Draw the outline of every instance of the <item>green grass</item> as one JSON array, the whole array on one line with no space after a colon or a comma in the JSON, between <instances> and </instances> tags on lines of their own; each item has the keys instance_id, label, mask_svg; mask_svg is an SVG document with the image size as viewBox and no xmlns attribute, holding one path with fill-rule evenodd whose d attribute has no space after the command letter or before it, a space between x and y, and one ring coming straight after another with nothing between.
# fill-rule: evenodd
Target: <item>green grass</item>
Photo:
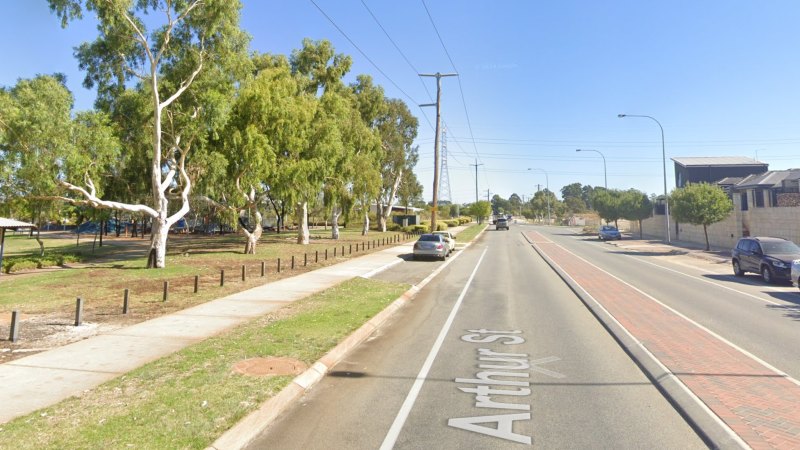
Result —
<instances>
[{"instance_id":1,"label":"green grass","mask_svg":"<svg viewBox=\"0 0 800 450\"><path fill-rule=\"evenodd\" d=\"M457 242L465 243L469 242L477 236L481 231L488 226L485 224L474 224L459 232L456 236Z\"/></svg>"},{"instance_id":2,"label":"green grass","mask_svg":"<svg viewBox=\"0 0 800 450\"><path fill-rule=\"evenodd\" d=\"M292 377L255 378L235 374L230 370L233 364L248 357L285 356L299 359L310 365L405 291L409 286L357 278L283 308L280 313L288 316L278 320L270 316L258 319L142 367L84 394L0 426L0 448L27 449L52 449L75 448L98 449L121 448L205 448L230 427L288 384Z\"/></svg>"}]
</instances>

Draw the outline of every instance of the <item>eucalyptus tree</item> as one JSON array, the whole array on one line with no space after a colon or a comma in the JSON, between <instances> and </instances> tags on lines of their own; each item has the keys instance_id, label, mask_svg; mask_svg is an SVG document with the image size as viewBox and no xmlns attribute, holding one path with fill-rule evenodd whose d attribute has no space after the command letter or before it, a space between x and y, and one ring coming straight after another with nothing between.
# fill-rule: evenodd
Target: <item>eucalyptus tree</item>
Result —
<instances>
[{"instance_id":1,"label":"eucalyptus tree","mask_svg":"<svg viewBox=\"0 0 800 450\"><path fill-rule=\"evenodd\" d=\"M303 135L309 127L315 110L315 98L300 89L301 85L296 77L292 75L287 60L278 58L269 66L260 68L255 76L243 82L233 106L231 115L219 144L221 153L225 158L225 176L215 181L216 202L236 212L240 218L239 225L246 237L245 253L253 254L262 232L262 216L259 208L266 200L269 191L267 187L275 182L279 158L284 159L292 154L292 150L307 145ZM246 214L251 219L246 224L243 218Z\"/></svg>"},{"instance_id":2,"label":"eucalyptus tree","mask_svg":"<svg viewBox=\"0 0 800 450\"><path fill-rule=\"evenodd\" d=\"M384 149L379 126L381 118L386 115L388 107L383 88L374 84L370 75L358 75L356 82L351 84L350 88L355 95L357 109L363 122L378 140L378 147L370 149L373 151L360 153L353 162L354 172L352 190L355 206L361 210L362 216L362 235L367 235L370 225L370 211L373 199L377 198L381 191L383 170Z\"/></svg>"},{"instance_id":3,"label":"eucalyptus tree","mask_svg":"<svg viewBox=\"0 0 800 450\"><path fill-rule=\"evenodd\" d=\"M400 184L406 174L412 171L418 160L418 148L411 145L417 136L418 120L411 113L405 103L397 99L391 99L386 102L386 111L377 119L377 127L381 140L381 147L382 151L379 163L381 183L376 199L377 213L381 231L385 232L388 220L396 200Z\"/></svg>"},{"instance_id":4,"label":"eucalyptus tree","mask_svg":"<svg viewBox=\"0 0 800 450\"><path fill-rule=\"evenodd\" d=\"M203 141L224 123L227 99L231 95L240 70L246 69L248 36L239 28L240 1L231 0L49 0L50 7L61 19L63 27L73 20L80 19L86 10L97 16L99 35L95 41L82 44L75 52L81 68L87 70L84 86L98 88L98 106L113 111L120 96L130 90L148 99L149 131L147 175L150 179L150 203L127 203L103 199L99 196L95 180L87 176L81 185L65 180L60 181L61 185L81 199L69 198L71 202L147 215L152 220L153 228L148 267L165 267L166 246L169 228L189 211L192 180L187 168L192 150L203 145ZM139 83L130 88L132 79Z\"/></svg>"},{"instance_id":5,"label":"eucalyptus tree","mask_svg":"<svg viewBox=\"0 0 800 450\"><path fill-rule=\"evenodd\" d=\"M401 182L398 191L398 198L401 204L405 206L407 215L409 205L423 201L422 197L424 188L419 182L416 175L413 171L406 172L406 173ZM450 205L454 207L458 205Z\"/></svg>"},{"instance_id":6,"label":"eucalyptus tree","mask_svg":"<svg viewBox=\"0 0 800 450\"><path fill-rule=\"evenodd\" d=\"M307 140L303 148L298 148L297 158L291 159L282 172L291 179L293 201L298 229L297 243L309 244L308 211L308 202L322 191L327 180L332 181L333 169L336 165L329 162L341 160L344 151L343 134L339 128L340 122L349 111L345 101L340 93L343 88L342 78L346 75L352 65L352 58L343 54L337 54L329 41L304 39L302 48L291 53L289 60L292 72L304 82L304 92L315 96L318 102L314 117L308 129Z\"/></svg>"},{"instance_id":7,"label":"eucalyptus tree","mask_svg":"<svg viewBox=\"0 0 800 450\"><path fill-rule=\"evenodd\" d=\"M2 168L4 189L8 196L16 199L18 208L22 205L31 214L33 222L39 224L45 213L54 210L53 200L64 198L59 195L58 184L66 179L86 178L88 182L106 172L116 159L119 149L106 116L98 112L81 112L72 117L72 95L64 85L64 77L40 75L33 79L19 81L13 88L3 89L0 98L0 160ZM37 234L42 253L43 245Z\"/></svg>"}]
</instances>

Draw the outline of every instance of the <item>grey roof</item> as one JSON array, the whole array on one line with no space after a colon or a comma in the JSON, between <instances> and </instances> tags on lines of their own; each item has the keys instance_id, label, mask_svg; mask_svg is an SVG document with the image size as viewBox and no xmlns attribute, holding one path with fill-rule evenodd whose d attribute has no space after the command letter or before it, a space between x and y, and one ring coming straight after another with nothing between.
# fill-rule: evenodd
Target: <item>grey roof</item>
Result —
<instances>
[{"instance_id":1,"label":"grey roof","mask_svg":"<svg viewBox=\"0 0 800 450\"><path fill-rule=\"evenodd\" d=\"M742 181L745 177L726 177L722 179L717 181L716 182L717 185L735 185Z\"/></svg>"},{"instance_id":2,"label":"grey roof","mask_svg":"<svg viewBox=\"0 0 800 450\"><path fill-rule=\"evenodd\" d=\"M764 173L751 175L746 177L734 186L738 189L752 187L777 187L781 185L782 181L787 180L795 180L800 179L800 169L787 169L789 170L769 171Z\"/></svg>"},{"instance_id":3,"label":"grey roof","mask_svg":"<svg viewBox=\"0 0 800 450\"><path fill-rule=\"evenodd\" d=\"M674 162L684 167L695 166L743 166L760 165L767 166L767 164L748 157L727 156L725 157L679 157L671 158Z\"/></svg>"},{"instance_id":4,"label":"grey roof","mask_svg":"<svg viewBox=\"0 0 800 450\"><path fill-rule=\"evenodd\" d=\"M18 221L13 219L3 218L0 217L0 228L14 229L18 228L35 227L35 225L29 223Z\"/></svg>"}]
</instances>

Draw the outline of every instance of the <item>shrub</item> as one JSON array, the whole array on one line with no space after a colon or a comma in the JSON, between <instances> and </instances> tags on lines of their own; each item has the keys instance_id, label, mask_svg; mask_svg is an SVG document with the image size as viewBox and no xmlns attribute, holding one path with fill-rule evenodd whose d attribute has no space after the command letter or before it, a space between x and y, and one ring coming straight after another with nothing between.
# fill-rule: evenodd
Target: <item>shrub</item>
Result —
<instances>
[{"instance_id":1,"label":"shrub","mask_svg":"<svg viewBox=\"0 0 800 450\"><path fill-rule=\"evenodd\" d=\"M387 226L387 231L400 231L402 227L402 226L396 223L388 223Z\"/></svg>"},{"instance_id":2,"label":"shrub","mask_svg":"<svg viewBox=\"0 0 800 450\"><path fill-rule=\"evenodd\" d=\"M18 259L10 261L8 264L4 264L6 267L6 273L18 272L18 271L34 269L39 266L39 262L35 260L29 259Z\"/></svg>"},{"instance_id":3,"label":"shrub","mask_svg":"<svg viewBox=\"0 0 800 450\"><path fill-rule=\"evenodd\" d=\"M442 222L437 222L436 227L436 231L446 231L449 227L450 226L446 223Z\"/></svg>"}]
</instances>

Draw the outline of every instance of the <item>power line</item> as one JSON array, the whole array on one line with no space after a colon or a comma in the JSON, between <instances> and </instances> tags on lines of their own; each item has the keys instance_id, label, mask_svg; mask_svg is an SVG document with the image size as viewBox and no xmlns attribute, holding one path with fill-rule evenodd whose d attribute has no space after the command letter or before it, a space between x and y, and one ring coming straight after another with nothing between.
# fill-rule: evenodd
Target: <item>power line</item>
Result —
<instances>
[{"instance_id":1,"label":"power line","mask_svg":"<svg viewBox=\"0 0 800 450\"><path fill-rule=\"evenodd\" d=\"M423 6L434 30L444 51L452 66L454 71L457 73L459 72L445 44L429 10L424 0L421 0ZM477 146L474 140L474 136L463 90L462 84L458 76L458 84L467 123L470 134L473 137L472 142L476 157L480 160L480 155L478 151ZM488 177L486 180L488 186Z\"/></svg>"},{"instance_id":2,"label":"power line","mask_svg":"<svg viewBox=\"0 0 800 450\"><path fill-rule=\"evenodd\" d=\"M370 64L407 98L410 100L412 104L419 104L408 94L396 83L363 51L355 43L333 20L314 0L309 0L320 12L349 42Z\"/></svg>"}]
</instances>

